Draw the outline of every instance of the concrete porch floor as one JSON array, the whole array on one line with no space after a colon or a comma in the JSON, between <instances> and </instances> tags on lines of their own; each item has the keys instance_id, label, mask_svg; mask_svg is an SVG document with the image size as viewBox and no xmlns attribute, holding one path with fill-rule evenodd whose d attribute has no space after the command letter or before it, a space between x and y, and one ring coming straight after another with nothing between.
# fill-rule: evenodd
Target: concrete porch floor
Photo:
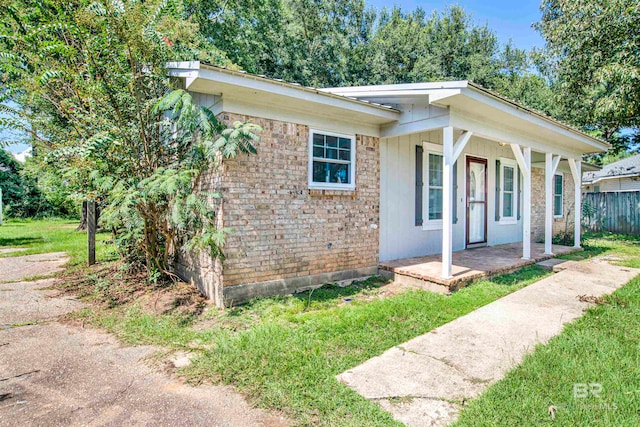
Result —
<instances>
[{"instance_id":1,"label":"concrete porch floor","mask_svg":"<svg viewBox=\"0 0 640 427\"><path fill-rule=\"evenodd\" d=\"M469 249L453 252L452 263L452 278L444 280L441 276L442 264L440 254L382 262L379 266L381 274L392 280L420 286L422 283L431 290L442 292L454 291L478 279L511 272L521 268L554 257L544 254L544 243L531 243L531 260L522 260L522 242ZM552 250L555 255L566 254L580 250L569 246L553 245Z\"/></svg>"}]
</instances>

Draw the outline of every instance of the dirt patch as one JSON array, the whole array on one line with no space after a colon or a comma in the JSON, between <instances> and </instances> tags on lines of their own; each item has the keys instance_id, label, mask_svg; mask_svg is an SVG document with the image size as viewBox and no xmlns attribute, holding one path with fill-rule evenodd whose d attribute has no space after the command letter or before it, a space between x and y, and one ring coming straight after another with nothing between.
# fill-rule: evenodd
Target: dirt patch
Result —
<instances>
[{"instance_id":1,"label":"dirt patch","mask_svg":"<svg viewBox=\"0 0 640 427\"><path fill-rule=\"evenodd\" d=\"M120 263L93 265L91 268L73 271L61 276L56 288L64 293L75 295L96 305L106 308L136 303L144 309L157 314L164 314L170 312L176 312L183 314L199 315L210 303L192 286L183 282L150 282L145 272L133 272L124 270Z\"/></svg>"}]
</instances>

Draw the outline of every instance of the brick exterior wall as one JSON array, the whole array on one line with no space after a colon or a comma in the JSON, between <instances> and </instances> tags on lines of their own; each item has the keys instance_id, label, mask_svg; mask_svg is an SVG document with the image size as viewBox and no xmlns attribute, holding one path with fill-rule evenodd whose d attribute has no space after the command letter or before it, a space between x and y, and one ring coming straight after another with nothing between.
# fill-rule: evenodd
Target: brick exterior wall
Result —
<instances>
[{"instance_id":1,"label":"brick exterior wall","mask_svg":"<svg viewBox=\"0 0 640 427\"><path fill-rule=\"evenodd\" d=\"M230 124L236 121L249 121L262 127L263 131L255 145L258 155L240 155L234 159L225 160L219 171L212 171L203 180L202 191L219 192L224 196L221 201L212 200L212 205L217 212L220 226L229 229L224 249L225 259L221 262L202 254L186 253L180 255L177 267L179 274L190 281L220 306L224 303L223 290L237 285L258 284L258 291L252 290L252 294L260 294L259 283L377 266L379 258L379 185L380 155L378 138L356 134L356 187L354 191L308 189L308 162L309 126L234 114L222 113L218 119Z\"/></svg>"},{"instance_id":2,"label":"brick exterior wall","mask_svg":"<svg viewBox=\"0 0 640 427\"><path fill-rule=\"evenodd\" d=\"M233 230L226 239L223 275L225 287L248 283L253 283L360 268L377 265L379 246L378 229L371 224L379 225L379 138L356 135L356 190L352 191L308 190L308 161L309 127L302 125L233 114L223 114L223 119L228 123L247 121L260 125L263 131L256 145L258 155L240 155L236 159L225 161L222 186L224 219L224 226Z\"/></svg>"},{"instance_id":3,"label":"brick exterior wall","mask_svg":"<svg viewBox=\"0 0 640 427\"><path fill-rule=\"evenodd\" d=\"M531 228L534 242L544 242L545 214L545 193L544 168L532 168L532 209ZM571 173L563 173L559 172L563 177L563 218L554 218L553 223L553 236L564 232L566 225L566 230L572 235L573 231L574 217L574 183Z\"/></svg>"}]
</instances>

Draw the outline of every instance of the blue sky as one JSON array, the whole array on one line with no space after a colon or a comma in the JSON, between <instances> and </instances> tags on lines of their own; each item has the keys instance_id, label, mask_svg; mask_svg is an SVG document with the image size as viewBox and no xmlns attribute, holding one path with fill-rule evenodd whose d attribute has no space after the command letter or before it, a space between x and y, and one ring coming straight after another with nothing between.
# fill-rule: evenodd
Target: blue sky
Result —
<instances>
[{"instance_id":1,"label":"blue sky","mask_svg":"<svg viewBox=\"0 0 640 427\"><path fill-rule=\"evenodd\" d=\"M544 46L544 41L539 34L530 25L539 20L541 15L539 8L542 0L462 0L455 2L420 0L365 0L368 4L377 8L399 6L407 12L421 6L428 13L434 10L441 11L448 5L457 4L463 7L466 12L471 14L474 22L481 24L487 23L490 28L496 32L501 43L505 43L511 38L516 46L520 48L530 49L535 46L540 47Z\"/></svg>"}]
</instances>

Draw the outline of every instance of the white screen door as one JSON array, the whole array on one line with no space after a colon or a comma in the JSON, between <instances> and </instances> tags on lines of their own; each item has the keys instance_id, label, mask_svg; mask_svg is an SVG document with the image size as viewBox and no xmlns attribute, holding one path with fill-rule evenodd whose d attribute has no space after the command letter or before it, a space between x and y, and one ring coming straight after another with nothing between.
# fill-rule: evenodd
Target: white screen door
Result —
<instances>
[{"instance_id":1,"label":"white screen door","mask_svg":"<svg viewBox=\"0 0 640 427\"><path fill-rule=\"evenodd\" d=\"M467 245L486 243L487 239L487 235L486 231L487 225L487 160L473 157L467 157L467 166L466 170L467 176L467 240Z\"/></svg>"}]
</instances>

